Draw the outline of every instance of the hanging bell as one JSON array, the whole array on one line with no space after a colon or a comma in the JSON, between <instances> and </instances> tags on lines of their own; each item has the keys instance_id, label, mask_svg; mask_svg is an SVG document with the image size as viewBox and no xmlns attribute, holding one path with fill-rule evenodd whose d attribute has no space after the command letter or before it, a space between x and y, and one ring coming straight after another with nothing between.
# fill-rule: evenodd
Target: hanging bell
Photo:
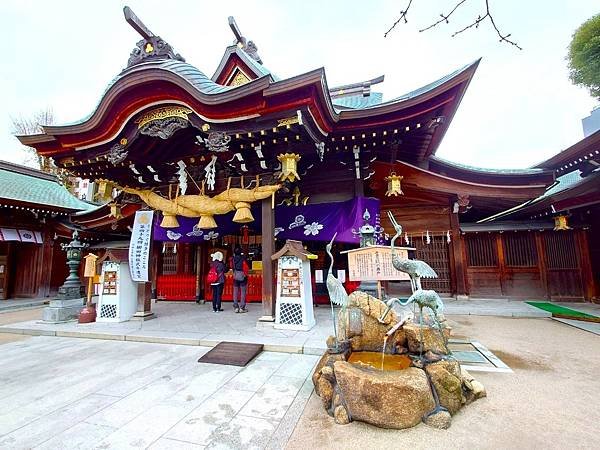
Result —
<instances>
[{"instance_id":1,"label":"hanging bell","mask_svg":"<svg viewBox=\"0 0 600 450\"><path fill-rule=\"evenodd\" d=\"M281 163L282 167L281 171L280 180L283 181L290 180L288 181L293 182L297 179L301 179L297 171L297 162L301 159L300 155L293 153L285 153L277 156L277 158Z\"/></svg>"},{"instance_id":2,"label":"hanging bell","mask_svg":"<svg viewBox=\"0 0 600 450\"><path fill-rule=\"evenodd\" d=\"M389 176L384 179L388 183L388 187L385 196L389 197L393 195L394 196L402 195L404 194L401 188L401 181L403 178L403 176L398 176L395 172L391 172Z\"/></svg>"},{"instance_id":3,"label":"hanging bell","mask_svg":"<svg viewBox=\"0 0 600 450\"><path fill-rule=\"evenodd\" d=\"M564 215L554 216L555 225L554 227L554 231L559 231L570 230L571 228L568 224L568 216Z\"/></svg>"}]
</instances>

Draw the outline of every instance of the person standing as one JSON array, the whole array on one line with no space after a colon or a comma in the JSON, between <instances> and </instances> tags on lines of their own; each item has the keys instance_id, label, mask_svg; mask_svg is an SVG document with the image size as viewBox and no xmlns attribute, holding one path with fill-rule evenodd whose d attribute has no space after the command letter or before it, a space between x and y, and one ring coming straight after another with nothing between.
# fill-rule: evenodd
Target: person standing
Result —
<instances>
[{"instance_id":1,"label":"person standing","mask_svg":"<svg viewBox=\"0 0 600 450\"><path fill-rule=\"evenodd\" d=\"M212 260L208 275L208 280L212 287L212 294L213 292L212 300L213 312L219 312L224 310L221 307L221 302L225 279L225 265L223 261L223 252L217 251L211 255Z\"/></svg>"},{"instance_id":2,"label":"person standing","mask_svg":"<svg viewBox=\"0 0 600 450\"><path fill-rule=\"evenodd\" d=\"M242 249L237 245L234 250L234 255L231 259L231 267L233 271L233 280L234 285L233 290L233 308L236 313L247 313L246 302L248 279L249 268L246 257L242 253Z\"/></svg>"}]
</instances>

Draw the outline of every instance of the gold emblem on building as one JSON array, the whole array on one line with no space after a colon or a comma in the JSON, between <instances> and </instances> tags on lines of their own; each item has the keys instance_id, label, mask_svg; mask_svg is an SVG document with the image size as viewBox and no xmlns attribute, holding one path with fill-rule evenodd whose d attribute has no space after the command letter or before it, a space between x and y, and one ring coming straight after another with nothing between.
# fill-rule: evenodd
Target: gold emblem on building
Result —
<instances>
[{"instance_id":1,"label":"gold emblem on building","mask_svg":"<svg viewBox=\"0 0 600 450\"><path fill-rule=\"evenodd\" d=\"M134 121L138 124L138 129L140 129L145 125L153 121L173 117L179 117L185 120L188 120L188 115L194 112L190 109L185 107L175 106L171 106L167 107L163 107L152 110L146 113L139 118Z\"/></svg>"}]
</instances>

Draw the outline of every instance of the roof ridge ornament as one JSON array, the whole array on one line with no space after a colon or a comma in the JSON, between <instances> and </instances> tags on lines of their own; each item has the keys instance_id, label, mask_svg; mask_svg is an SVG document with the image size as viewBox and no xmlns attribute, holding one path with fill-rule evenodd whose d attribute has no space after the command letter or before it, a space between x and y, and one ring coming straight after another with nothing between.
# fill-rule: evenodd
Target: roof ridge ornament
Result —
<instances>
[{"instance_id":1,"label":"roof ridge ornament","mask_svg":"<svg viewBox=\"0 0 600 450\"><path fill-rule=\"evenodd\" d=\"M185 59L179 54L174 51L170 44L164 41L161 37L156 35L150 30L146 26L127 5L123 9L125 20L144 38L137 42L136 46L131 53L126 68L129 68L148 59L173 59L185 62Z\"/></svg>"},{"instance_id":2,"label":"roof ridge ornament","mask_svg":"<svg viewBox=\"0 0 600 450\"><path fill-rule=\"evenodd\" d=\"M262 65L262 61L258 53L258 49L254 42L246 39L242 34L233 16L228 16L228 22L230 27L236 38L235 43L237 46L245 52L253 59Z\"/></svg>"}]
</instances>

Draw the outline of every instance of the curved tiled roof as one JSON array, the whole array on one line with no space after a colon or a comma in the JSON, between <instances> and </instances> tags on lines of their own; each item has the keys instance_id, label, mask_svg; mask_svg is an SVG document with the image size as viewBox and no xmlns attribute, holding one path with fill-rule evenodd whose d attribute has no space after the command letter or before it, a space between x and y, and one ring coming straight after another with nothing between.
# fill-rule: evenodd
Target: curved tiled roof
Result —
<instances>
[{"instance_id":1,"label":"curved tiled roof","mask_svg":"<svg viewBox=\"0 0 600 450\"><path fill-rule=\"evenodd\" d=\"M0 166L0 199L47 206L52 207L69 210L89 210L95 208L96 206L80 200L74 196L65 188L57 182L56 178L45 173L11 164L2 163Z\"/></svg>"},{"instance_id":2,"label":"curved tiled roof","mask_svg":"<svg viewBox=\"0 0 600 450\"><path fill-rule=\"evenodd\" d=\"M486 174L513 175L531 175L543 173L545 169L537 168L513 169L496 169L476 167L447 160L436 155L431 156L431 160L453 168Z\"/></svg>"}]
</instances>

